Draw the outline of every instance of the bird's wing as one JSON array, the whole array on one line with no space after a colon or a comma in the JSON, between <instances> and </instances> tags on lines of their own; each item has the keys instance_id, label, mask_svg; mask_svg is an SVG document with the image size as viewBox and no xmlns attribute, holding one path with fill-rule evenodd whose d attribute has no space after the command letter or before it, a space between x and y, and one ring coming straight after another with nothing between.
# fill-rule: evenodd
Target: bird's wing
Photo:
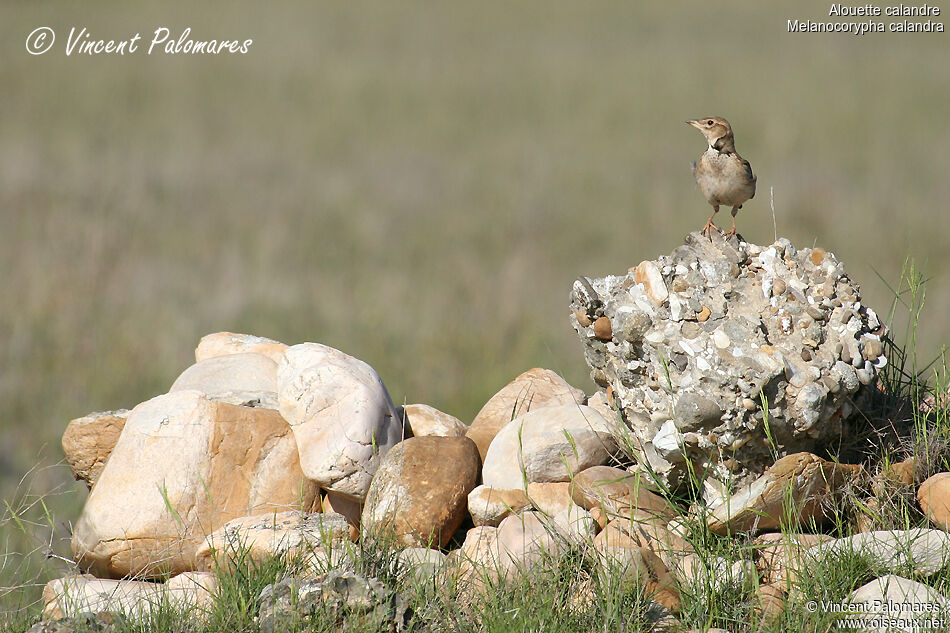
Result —
<instances>
[{"instance_id":1,"label":"bird's wing","mask_svg":"<svg viewBox=\"0 0 950 633\"><path fill-rule=\"evenodd\" d=\"M758 179L753 172L749 161L745 159L741 159L741 162L744 169L749 178L754 182Z\"/></svg>"},{"instance_id":2,"label":"bird's wing","mask_svg":"<svg viewBox=\"0 0 950 633\"><path fill-rule=\"evenodd\" d=\"M755 194L755 187L757 180L757 176L753 172L749 161L745 159L741 159L742 166L745 172L752 181L753 189L750 199L754 198Z\"/></svg>"},{"instance_id":3,"label":"bird's wing","mask_svg":"<svg viewBox=\"0 0 950 633\"><path fill-rule=\"evenodd\" d=\"M743 167L748 176L755 181L756 178L752 170L751 165L748 160L744 159L740 159Z\"/></svg>"}]
</instances>

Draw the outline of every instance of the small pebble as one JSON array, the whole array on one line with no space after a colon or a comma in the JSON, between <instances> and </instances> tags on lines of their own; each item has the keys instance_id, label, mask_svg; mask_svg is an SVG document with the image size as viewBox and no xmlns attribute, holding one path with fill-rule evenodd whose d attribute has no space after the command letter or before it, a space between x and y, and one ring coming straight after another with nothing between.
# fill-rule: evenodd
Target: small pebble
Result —
<instances>
[{"instance_id":1,"label":"small pebble","mask_svg":"<svg viewBox=\"0 0 950 633\"><path fill-rule=\"evenodd\" d=\"M583 327L587 327L591 325L591 320L583 309L579 309L575 312L575 316L579 324Z\"/></svg>"},{"instance_id":2,"label":"small pebble","mask_svg":"<svg viewBox=\"0 0 950 633\"><path fill-rule=\"evenodd\" d=\"M704 322L708 320L711 314L710 308L703 306L701 311L697 315L697 321Z\"/></svg>"},{"instance_id":3,"label":"small pebble","mask_svg":"<svg viewBox=\"0 0 950 633\"><path fill-rule=\"evenodd\" d=\"M721 330L717 330L713 335L713 341L717 348L722 350L726 349L730 346L731 342L727 334Z\"/></svg>"},{"instance_id":4,"label":"small pebble","mask_svg":"<svg viewBox=\"0 0 950 633\"><path fill-rule=\"evenodd\" d=\"M610 321L606 316L601 316L593 323L593 330L595 337L601 340L610 340L612 337L612 327Z\"/></svg>"}]
</instances>

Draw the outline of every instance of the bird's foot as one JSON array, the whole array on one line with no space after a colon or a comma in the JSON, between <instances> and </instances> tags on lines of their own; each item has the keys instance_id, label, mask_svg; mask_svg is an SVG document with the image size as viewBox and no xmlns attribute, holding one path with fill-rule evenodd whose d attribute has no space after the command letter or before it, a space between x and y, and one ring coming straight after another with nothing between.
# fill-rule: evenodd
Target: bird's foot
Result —
<instances>
[{"instance_id":1,"label":"bird's foot","mask_svg":"<svg viewBox=\"0 0 950 633\"><path fill-rule=\"evenodd\" d=\"M713 223L711 218L706 224L702 230L701 233L705 235L712 241L711 230L714 229L721 234L722 230L718 226Z\"/></svg>"},{"instance_id":2,"label":"bird's foot","mask_svg":"<svg viewBox=\"0 0 950 633\"><path fill-rule=\"evenodd\" d=\"M736 230L734 226L733 228L723 234L724 237L730 237L736 235Z\"/></svg>"}]
</instances>

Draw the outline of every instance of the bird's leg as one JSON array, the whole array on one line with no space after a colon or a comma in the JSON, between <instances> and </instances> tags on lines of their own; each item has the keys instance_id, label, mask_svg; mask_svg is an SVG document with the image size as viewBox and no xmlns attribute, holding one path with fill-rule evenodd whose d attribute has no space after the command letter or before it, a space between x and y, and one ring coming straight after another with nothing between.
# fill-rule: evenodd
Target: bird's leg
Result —
<instances>
[{"instance_id":1,"label":"bird's leg","mask_svg":"<svg viewBox=\"0 0 950 633\"><path fill-rule=\"evenodd\" d=\"M707 235L711 242L711 229L714 228L721 230L714 224L713 220L719 209L719 205L713 205L714 210L713 213L708 220L701 233Z\"/></svg>"},{"instance_id":2,"label":"bird's leg","mask_svg":"<svg viewBox=\"0 0 950 633\"><path fill-rule=\"evenodd\" d=\"M732 208L732 228L723 235L727 236L732 236L736 234L735 220L739 207L740 206L736 206Z\"/></svg>"}]
</instances>

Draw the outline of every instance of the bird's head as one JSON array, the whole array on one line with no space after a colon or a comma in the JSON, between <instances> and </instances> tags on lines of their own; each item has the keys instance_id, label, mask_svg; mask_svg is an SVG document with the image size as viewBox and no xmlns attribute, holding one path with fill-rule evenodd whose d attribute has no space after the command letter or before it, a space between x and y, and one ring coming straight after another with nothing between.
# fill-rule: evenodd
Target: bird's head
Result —
<instances>
[{"instance_id":1,"label":"bird's head","mask_svg":"<svg viewBox=\"0 0 950 633\"><path fill-rule=\"evenodd\" d=\"M723 151L730 152L734 151L734 137L732 129L728 121L721 117L715 116L711 116L687 121L685 123L699 130L707 140L710 147L719 151Z\"/></svg>"}]
</instances>

